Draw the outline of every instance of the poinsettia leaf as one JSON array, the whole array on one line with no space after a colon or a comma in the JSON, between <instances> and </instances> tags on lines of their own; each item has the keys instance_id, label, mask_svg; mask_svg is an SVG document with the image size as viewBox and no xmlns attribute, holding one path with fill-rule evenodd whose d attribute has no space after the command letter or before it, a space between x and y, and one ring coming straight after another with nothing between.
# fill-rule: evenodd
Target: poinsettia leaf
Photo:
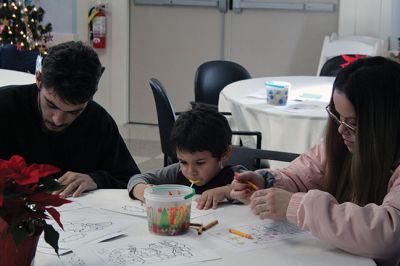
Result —
<instances>
[{"instance_id":1,"label":"poinsettia leaf","mask_svg":"<svg viewBox=\"0 0 400 266\"><path fill-rule=\"evenodd\" d=\"M5 184L6 182L5 178L1 178L0 181L0 208L3 204L3 192L5 188Z\"/></svg>"},{"instance_id":2,"label":"poinsettia leaf","mask_svg":"<svg viewBox=\"0 0 400 266\"><path fill-rule=\"evenodd\" d=\"M35 203L37 208L41 208L42 209L46 206L55 206L55 207L63 205L63 204L71 202L70 200L64 199L59 197L59 195L55 195L45 192L41 192L36 194L27 196L27 202L30 202Z\"/></svg>"},{"instance_id":3,"label":"poinsettia leaf","mask_svg":"<svg viewBox=\"0 0 400 266\"><path fill-rule=\"evenodd\" d=\"M32 212L27 216L31 218L42 219L49 219L49 216L43 213L36 212Z\"/></svg>"},{"instance_id":4,"label":"poinsettia leaf","mask_svg":"<svg viewBox=\"0 0 400 266\"><path fill-rule=\"evenodd\" d=\"M46 208L46 210L54 219L60 227L64 230L63 226L60 220L60 213L54 208Z\"/></svg>"},{"instance_id":5,"label":"poinsettia leaf","mask_svg":"<svg viewBox=\"0 0 400 266\"><path fill-rule=\"evenodd\" d=\"M45 164L33 164L23 169L22 170L21 172L26 175L36 179L39 180L39 178L46 177L60 171L57 167L51 165Z\"/></svg>"},{"instance_id":6,"label":"poinsettia leaf","mask_svg":"<svg viewBox=\"0 0 400 266\"><path fill-rule=\"evenodd\" d=\"M14 155L10 158L9 163L16 168L21 169L25 168L26 167L26 163L23 157L19 155Z\"/></svg>"},{"instance_id":7,"label":"poinsettia leaf","mask_svg":"<svg viewBox=\"0 0 400 266\"><path fill-rule=\"evenodd\" d=\"M54 249L58 256L58 252L59 248L58 246L59 234L53 227L54 226L48 225L46 222L44 225L44 238L47 243L54 248Z\"/></svg>"},{"instance_id":8,"label":"poinsettia leaf","mask_svg":"<svg viewBox=\"0 0 400 266\"><path fill-rule=\"evenodd\" d=\"M24 227L20 226L22 227L14 226L10 226L10 231L11 233L16 246L18 247L27 236L28 238L29 232L26 231Z\"/></svg>"}]
</instances>

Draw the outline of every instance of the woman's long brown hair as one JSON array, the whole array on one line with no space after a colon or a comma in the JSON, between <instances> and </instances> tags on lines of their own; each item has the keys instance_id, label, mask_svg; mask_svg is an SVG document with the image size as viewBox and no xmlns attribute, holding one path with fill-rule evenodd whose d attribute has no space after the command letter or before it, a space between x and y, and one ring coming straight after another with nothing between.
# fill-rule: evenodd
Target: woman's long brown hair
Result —
<instances>
[{"instance_id":1,"label":"woman's long brown hair","mask_svg":"<svg viewBox=\"0 0 400 266\"><path fill-rule=\"evenodd\" d=\"M337 76L334 83L334 92L343 93L355 108L357 120L356 141L352 153L348 151L338 131L338 126L330 119L327 126L326 139L327 169L325 186L327 191L336 197L339 202L351 201L362 206L371 203L381 204L384 197L387 193L388 183L391 176L394 164L400 157L400 65L382 57L370 57L372 58L361 59L340 71ZM338 115L332 99L330 100L331 111Z\"/></svg>"}]
</instances>

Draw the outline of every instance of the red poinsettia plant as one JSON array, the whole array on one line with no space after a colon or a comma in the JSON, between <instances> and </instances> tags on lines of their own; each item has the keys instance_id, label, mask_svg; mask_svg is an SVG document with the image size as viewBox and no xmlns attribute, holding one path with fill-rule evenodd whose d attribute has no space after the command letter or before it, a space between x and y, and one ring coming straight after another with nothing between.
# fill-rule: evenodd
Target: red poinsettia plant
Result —
<instances>
[{"instance_id":1,"label":"red poinsettia plant","mask_svg":"<svg viewBox=\"0 0 400 266\"><path fill-rule=\"evenodd\" d=\"M17 247L26 237L39 234L44 231L44 240L51 245L58 255L58 244L59 234L52 226L46 223L46 219L49 219L51 215L61 228L63 228L60 218L60 214L55 208L71 201L59 197L51 192L61 189L63 186L56 181L55 176L60 170L52 165L44 164L33 164L28 166L22 156L14 155L8 161L0 159L0 218L6 222Z\"/></svg>"}]
</instances>

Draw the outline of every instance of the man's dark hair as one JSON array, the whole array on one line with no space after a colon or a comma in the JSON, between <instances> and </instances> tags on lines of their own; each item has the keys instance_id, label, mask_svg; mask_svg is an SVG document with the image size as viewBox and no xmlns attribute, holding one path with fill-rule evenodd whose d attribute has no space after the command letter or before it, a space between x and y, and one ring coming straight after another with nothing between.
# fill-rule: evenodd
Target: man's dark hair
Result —
<instances>
[{"instance_id":1,"label":"man's dark hair","mask_svg":"<svg viewBox=\"0 0 400 266\"><path fill-rule=\"evenodd\" d=\"M173 126L170 139L172 149L175 150L187 151L192 153L202 151L209 151L213 157L220 159L225 151L226 151L231 144L232 132L226 118L215 110L209 107L202 105L198 105L193 109L185 112L180 115Z\"/></svg>"},{"instance_id":2,"label":"man's dark hair","mask_svg":"<svg viewBox=\"0 0 400 266\"><path fill-rule=\"evenodd\" d=\"M92 48L79 41L71 41L51 47L47 56L43 59L41 79L42 86L47 89L53 89L56 94L65 102L71 104L81 104L91 100L97 89L98 83L103 70L97 54Z\"/></svg>"}]
</instances>

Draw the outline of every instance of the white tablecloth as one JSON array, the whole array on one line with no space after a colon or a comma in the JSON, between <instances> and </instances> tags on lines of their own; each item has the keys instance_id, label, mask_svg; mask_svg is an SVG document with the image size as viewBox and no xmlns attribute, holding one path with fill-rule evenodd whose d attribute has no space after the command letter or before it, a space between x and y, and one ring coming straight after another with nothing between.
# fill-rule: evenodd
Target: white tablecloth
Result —
<instances>
[{"instance_id":1,"label":"white tablecloth","mask_svg":"<svg viewBox=\"0 0 400 266\"><path fill-rule=\"evenodd\" d=\"M19 85L30 84L35 83L35 75L28 73L17 71L12 70L0 69L0 87L8 85Z\"/></svg>"},{"instance_id":2,"label":"white tablecloth","mask_svg":"<svg viewBox=\"0 0 400 266\"><path fill-rule=\"evenodd\" d=\"M339 250L328 244L313 237L307 232L305 237L293 238L277 242L268 246L246 251L238 250L233 247L228 245L222 240L208 235L227 227L231 227L241 223L259 221L259 218L253 215L247 205L239 205L225 204L220 211L204 216L192 220L193 222L200 221L204 223L217 219L219 223L201 236L192 231L182 236L194 239L203 245L217 253L222 258L217 260L208 261L200 263L202 265L228 265L232 266L269 265L324 265L328 266L347 265L375 265L372 259L352 255ZM118 190L104 189L93 192L80 198L87 204L92 206L89 211L103 213L105 212L99 208L113 204L117 210L121 205L128 204L132 201L128 196L125 189ZM115 217L121 219L127 219L132 222L132 226L127 229L125 238L130 238L134 241L135 238L155 236L148 231L146 218L109 212L106 212L106 217ZM37 252L34 265L39 266L49 265L53 266L62 265L57 256ZM76 209L71 211L65 211L61 213L61 221L73 213L80 214L83 218L88 211L87 209ZM179 241L180 237L172 236L167 238L171 240ZM80 263L74 265L88 265L81 261ZM172 265L166 261L161 265ZM84 250L87 246L81 246ZM119 241L117 239L110 241Z\"/></svg>"},{"instance_id":3,"label":"white tablecloth","mask_svg":"<svg viewBox=\"0 0 400 266\"><path fill-rule=\"evenodd\" d=\"M245 130L258 131L262 132L262 148L265 149L299 153L303 152L319 142L323 134L328 116L324 108L328 104L331 94L334 77L306 76L285 76L283 77L265 77L239 81L228 85L221 91L219 99L219 111L231 111L235 129L240 130ZM264 82L272 80L285 81L291 83L291 87L289 91L289 99L286 106L273 106L266 103L266 92ZM253 146L252 140L250 137L248 145Z\"/></svg>"}]
</instances>

